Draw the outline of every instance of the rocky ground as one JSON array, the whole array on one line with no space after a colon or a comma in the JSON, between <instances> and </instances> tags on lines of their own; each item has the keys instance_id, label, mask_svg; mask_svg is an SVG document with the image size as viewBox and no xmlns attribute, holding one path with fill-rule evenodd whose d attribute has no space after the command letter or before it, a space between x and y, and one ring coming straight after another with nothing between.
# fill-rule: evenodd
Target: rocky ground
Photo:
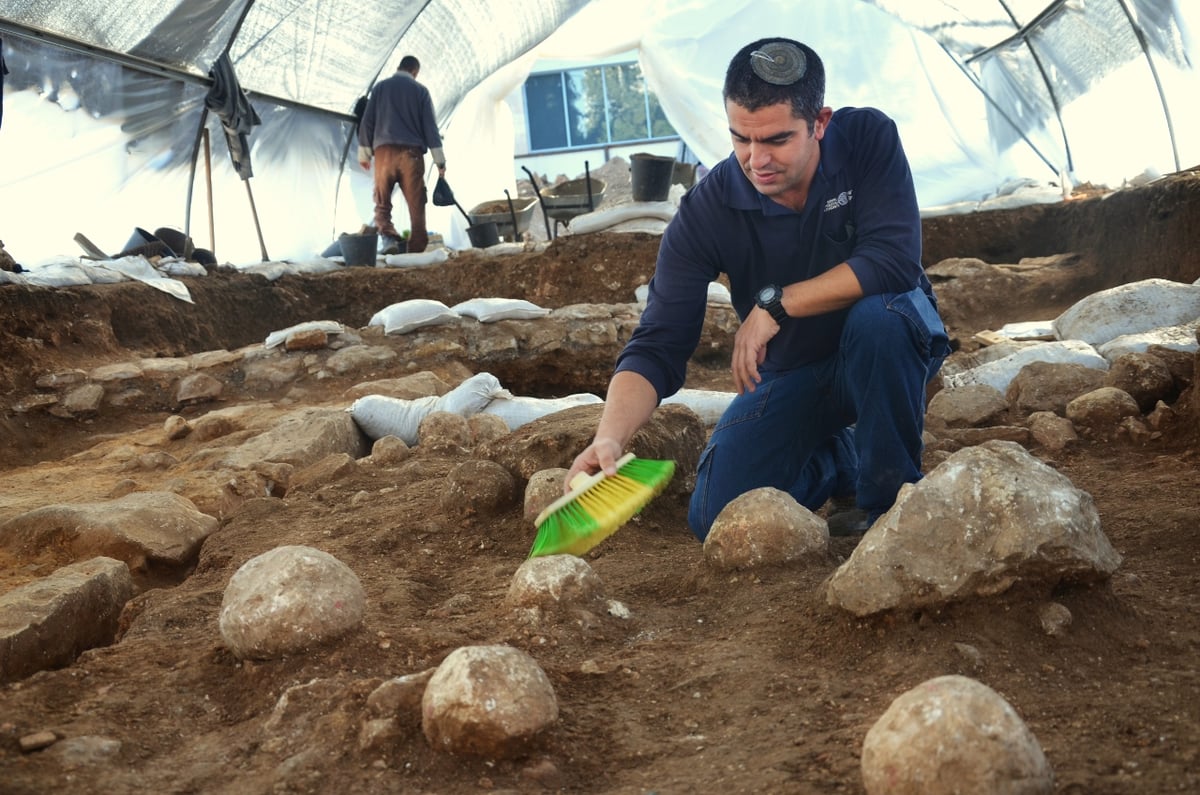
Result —
<instances>
[{"instance_id":1,"label":"rocky ground","mask_svg":"<svg viewBox=\"0 0 1200 795\"><path fill-rule=\"evenodd\" d=\"M163 582L143 577L114 644L85 652L72 664L0 686L0 792L532 792L863 792L859 761L864 735L897 696L928 678L956 672L986 683L1011 703L1042 744L1061 793L1189 792L1200 788L1199 565L1195 536L1200 520L1200 421L1193 389L1183 383L1171 406L1178 420L1145 437L1083 438L1059 451L1030 450L1095 498L1103 529L1124 561L1111 581L1098 586L1012 590L944 608L856 619L826 606L821 585L859 540L838 537L822 563L715 574L685 525L686 495L669 493L586 557L609 591L632 615L578 614L536 628L516 620L502 598L533 537L520 503L465 519L446 511L439 498L446 474L473 454L415 449L402 464L353 466L304 481L281 497L240 494L208 507L221 521L189 567ZM561 237L547 249L496 259L468 251L439 266L417 269L353 269L275 281L221 272L188 281L193 306L136 283L65 289L0 286L2 521L35 502L60 503L154 487L185 489L203 439L167 440L167 418L180 415L195 426L217 410L277 411L350 405L355 384L428 372L447 385L486 369L516 394L546 397L603 389L616 347L593 342L530 357L437 344L437 334L390 339L396 358L344 374L331 373L313 351L286 378L254 380L244 357L211 369L224 385L217 398L192 404L144 374L84 412L30 398L64 391L46 376L128 363L254 349L272 332L309 320L335 320L360 331L381 307L409 298L521 297L543 306L626 304L652 273L657 238L639 233ZM1094 290L1152 276L1190 282L1200 277L1194 234L1200 211L1200 177L1188 172L1138 190L1048 206L926 221L926 265L971 256L994 265L936 285L961 357L979 347L974 334L1012 321L1049 319ZM461 646L497 643L523 648L547 672L559 702L559 721L529 754L513 761L450 757L429 747L416 720L384 745L360 743L367 694L385 678L426 671ZM242 562L285 543L310 545L335 555L358 575L368 596L364 627L336 644L272 662L240 662L224 647L216 624L224 588ZM63 549L31 557L8 550L0 560L5 590L47 575L67 561ZM727 351L717 328L691 367L691 386L727 390ZM1050 596L1074 616L1064 635L1044 632L1037 612ZM38 750L22 750L21 740L43 731L55 742Z\"/></svg>"}]
</instances>

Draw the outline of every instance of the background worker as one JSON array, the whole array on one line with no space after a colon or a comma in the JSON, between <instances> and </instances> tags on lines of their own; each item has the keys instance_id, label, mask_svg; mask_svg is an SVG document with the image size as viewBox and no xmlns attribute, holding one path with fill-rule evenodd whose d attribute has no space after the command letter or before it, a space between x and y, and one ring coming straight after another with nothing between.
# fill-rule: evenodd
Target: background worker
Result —
<instances>
[{"instance_id":1,"label":"background worker","mask_svg":"<svg viewBox=\"0 0 1200 795\"><path fill-rule=\"evenodd\" d=\"M359 124L358 160L363 169L370 169L374 157L374 225L383 239L383 253L398 252L400 236L392 221L392 192L398 186L406 200L410 219L410 232L406 251L423 252L428 242L425 215L427 192L424 176L424 154L430 152L441 177L445 172L446 164L431 97L427 88L416 80L421 65L415 56L407 55L401 61L395 74L377 83L371 91Z\"/></svg>"},{"instance_id":2,"label":"background worker","mask_svg":"<svg viewBox=\"0 0 1200 795\"><path fill-rule=\"evenodd\" d=\"M901 485L919 480L926 387L950 349L921 260L921 225L911 172L893 121L876 109L824 107L824 67L816 52L798 41L771 37L748 44L729 62L723 93L734 151L688 192L664 233L641 322L618 358L594 441L574 460L566 482L578 472L613 471L614 462L660 402L684 386L687 363L701 336L709 283L726 273L733 305L742 323L735 337L731 372L737 393L714 430L700 460L688 521L702 541L722 508L743 492L768 485L788 492L813 512L831 498L854 499L863 520L845 527L845 534L860 533L892 504Z\"/></svg>"}]
</instances>

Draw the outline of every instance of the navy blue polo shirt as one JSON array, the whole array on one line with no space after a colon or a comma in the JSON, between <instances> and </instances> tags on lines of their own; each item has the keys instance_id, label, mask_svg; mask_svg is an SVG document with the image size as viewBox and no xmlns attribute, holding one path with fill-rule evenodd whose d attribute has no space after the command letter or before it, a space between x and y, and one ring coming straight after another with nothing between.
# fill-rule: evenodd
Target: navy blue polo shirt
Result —
<instances>
[{"instance_id":1,"label":"navy blue polo shirt","mask_svg":"<svg viewBox=\"0 0 1200 795\"><path fill-rule=\"evenodd\" d=\"M921 224L912 176L894 121L873 108L843 108L834 113L820 144L820 160L803 211L796 212L758 193L733 155L718 164L682 198L679 210L664 232L646 306L637 329L617 359L616 371L635 371L648 379L662 399L675 393L684 384L687 362L699 342L706 308L708 285L722 273L728 274L733 307L742 320L753 309L755 292L769 283L785 285L813 277L847 261L866 294L906 292L920 285L932 296L932 289L921 265ZM785 370L825 358L836 351L847 309L812 317L787 319L769 344L762 370Z\"/></svg>"}]
</instances>

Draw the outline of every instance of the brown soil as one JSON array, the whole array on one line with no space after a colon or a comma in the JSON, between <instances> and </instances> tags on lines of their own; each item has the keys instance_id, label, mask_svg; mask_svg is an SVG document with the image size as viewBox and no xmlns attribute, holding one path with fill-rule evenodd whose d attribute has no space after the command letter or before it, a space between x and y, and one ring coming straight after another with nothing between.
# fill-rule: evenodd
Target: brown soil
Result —
<instances>
[{"instance_id":1,"label":"brown soil","mask_svg":"<svg viewBox=\"0 0 1200 795\"><path fill-rule=\"evenodd\" d=\"M1200 443L1190 391L1177 404L1190 423L1143 446L1085 442L1050 460L1099 506L1104 530L1125 560L1110 584L1045 593L1018 588L995 598L931 611L856 619L824 606L821 585L858 539L834 539L832 557L822 564L715 576L703 564L700 547L686 527L683 498L663 497L587 557L612 597L630 607L631 619L582 614L535 630L513 621L501 600L533 537L520 509L460 523L440 515L439 479L457 460L418 455L422 466L361 470L309 494L248 501L206 542L196 569L184 583L143 592L128 606L119 643L86 653L72 666L0 687L0 792L344 793L407 792L863 792L858 760L864 735L896 696L930 677L954 673L975 677L1003 695L1030 725L1055 771L1059 793L1162 793L1200 790L1200 558L1194 538L1200 522ZM435 268L412 270L353 268L318 277L285 277L277 282L223 273L189 281L194 307L137 284L51 290L0 286L0 385L9 397L28 393L42 373L148 356L172 356L260 342L268 333L306 320L331 319L359 328L382 306L414 296L454 302L480 296L523 297L549 308L579 302L624 303L651 274L658 239L647 235L603 234L560 239L545 252L491 259L468 253ZM949 291L943 303L960 346L973 346L972 334L1008 321L1048 319L1094 289L1150 276L1192 281L1200 276L1195 243L1200 197L1197 176L1185 174L1150 188L1054 206L932 220L926 224L927 259L973 256L997 263L1075 251L1078 279L1033 269ZM453 758L432 750L414 721L403 739L383 750L361 751L357 742L367 694L381 679L427 670L462 645L508 643L528 651L548 673L560 703L561 717L528 758L506 761ZM365 628L334 647L279 661L241 664L223 647L216 625L223 590L233 572L251 556L283 544L306 544L329 551L357 572L369 596ZM167 410L137 405L88 423L7 412L0 420L0 465L7 472L66 459L103 439L161 428ZM116 757L92 766L70 767L45 752L20 753L17 738L44 729L65 738L99 734L122 742ZM265 743L264 724L288 687L329 679L338 695L297 708L289 742ZM552 383L516 367L497 377L517 393L603 390L602 375L577 384ZM1068 607L1075 619L1061 638L1042 632L1036 610L1050 597ZM696 363L692 386L729 388L723 364ZM315 403L338 405L347 384L312 382L303 393Z\"/></svg>"}]
</instances>

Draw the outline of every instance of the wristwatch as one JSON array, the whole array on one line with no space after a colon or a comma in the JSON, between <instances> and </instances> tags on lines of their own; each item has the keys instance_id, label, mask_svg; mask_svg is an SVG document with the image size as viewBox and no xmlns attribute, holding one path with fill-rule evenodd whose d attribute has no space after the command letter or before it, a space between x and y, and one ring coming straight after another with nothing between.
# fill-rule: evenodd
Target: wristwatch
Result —
<instances>
[{"instance_id":1,"label":"wristwatch","mask_svg":"<svg viewBox=\"0 0 1200 795\"><path fill-rule=\"evenodd\" d=\"M788 316L782 304L783 290L779 285L772 284L761 288L756 295L755 299L756 305L765 310L781 325Z\"/></svg>"}]
</instances>

